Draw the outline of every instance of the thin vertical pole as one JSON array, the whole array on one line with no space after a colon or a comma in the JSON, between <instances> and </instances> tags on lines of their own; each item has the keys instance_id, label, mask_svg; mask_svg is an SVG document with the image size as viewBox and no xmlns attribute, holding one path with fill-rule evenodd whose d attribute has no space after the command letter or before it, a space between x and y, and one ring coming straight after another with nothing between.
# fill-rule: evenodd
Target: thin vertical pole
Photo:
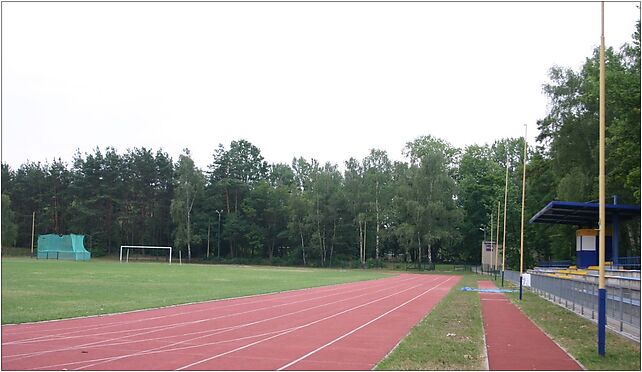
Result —
<instances>
[{"instance_id":1,"label":"thin vertical pole","mask_svg":"<svg viewBox=\"0 0 642 372\"><path fill-rule=\"evenodd\" d=\"M523 259L524 237L524 217L525 195L525 184L526 168L527 146L527 125L525 124L524 146L523 165L522 193L521 218L520 244L520 286L519 299L522 300L523 284Z\"/></svg>"},{"instance_id":2,"label":"thin vertical pole","mask_svg":"<svg viewBox=\"0 0 642 372\"><path fill-rule=\"evenodd\" d=\"M494 218L493 213L491 208L490 225L490 230L489 237L490 241L491 251L490 261L491 265L490 267L494 270L495 263L493 261L493 216Z\"/></svg>"},{"instance_id":3,"label":"thin vertical pole","mask_svg":"<svg viewBox=\"0 0 642 372\"><path fill-rule=\"evenodd\" d=\"M211 222L208 221L208 230L207 247L207 256L209 259L210 253L210 238Z\"/></svg>"},{"instance_id":4,"label":"thin vertical pole","mask_svg":"<svg viewBox=\"0 0 642 372\"><path fill-rule=\"evenodd\" d=\"M499 250L499 241L500 223L499 225L500 219L500 204L501 204L498 200L497 207L498 205L497 211L498 209L497 218L497 229L495 245L496 246L495 257L496 267L496 271L498 270L499 266L498 262Z\"/></svg>"},{"instance_id":5,"label":"thin vertical pole","mask_svg":"<svg viewBox=\"0 0 642 372\"><path fill-rule=\"evenodd\" d=\"M506 165L505 188L503 224L503 228L502 259L502 288L504 285L505 259L506 241L506 225L507 217L506 219L507 210L507 206L508 184L508 166L509 162L508 153L508 149L506 149Z\"/></svg>"},{"instance_id":6,"label":"thin vertical pole","mask_svg":"<svg viewBox=\"0 0 642 372\"><path fill-rule=\"evenodd\" d=\"M35 256L34 255L34 245L35 227L35 210L32 214L32 228L31 247L31 257Z\"/></svg>"},{"instance_id":7,"label":"thin vertical pole","mask_svg":"<svg viewBox=\"0 0 642 372\"><path fill-rule=\"evenodd\" d=\"M218 239L217 241L218 251L217 255L220 260L220 246L221 228L221 213L220 211L216 211L218 212Z\"/></svg>"},{"instance_id":8,"label":"thin vertical pole","mask_svg":"<svg viewBox=\"0 0 642 372\"><path fill-rule=\"evenodd\" d=\"M485 240L486 242L485 233L485 229L484 231L484 237L481 246L481 252L480 263L480 267L483 274L483 260L485 249Z\"/></svg>"},{"instance_id":9,"label":"thin vertical pole","mask_svg":"<svg viewBox=\"0 0 642 372\"><path fill-rule=\"evenodd\" d=\"M600 78L599 82L600 86L599 111L599 275L598 298L598 353L601 357L605 355L605 337L606 315L605 261L605 240L606 227L605 204L606 199L605 180L605 48L604 25L604 1L601 4L601 32L600 55Z\"/></svg>"},{"instance_id":10,"label":"thin vertical pole","mask_svg":"<svg viewBox=\"0 0 642 372\"><path fill-rule=\"evenodd\" d=\"M612 257L613 265L617 267L619 266L619 216L618 212L613 214L612 231ZM618 196L613 194L613 204L616 205L618 204Z\"/></svg>"}]
</instances>

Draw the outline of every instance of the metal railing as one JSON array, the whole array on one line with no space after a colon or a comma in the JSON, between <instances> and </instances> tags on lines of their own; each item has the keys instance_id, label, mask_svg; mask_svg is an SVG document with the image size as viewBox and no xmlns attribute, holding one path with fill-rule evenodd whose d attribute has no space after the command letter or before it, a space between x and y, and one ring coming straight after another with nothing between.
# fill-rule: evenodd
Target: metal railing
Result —
<instances>
[{"instance_id":1,"label":"metal railing","mask_svg":"<svg viewBox=\"0 0 642 372\"><path fill-rule=\"evenodd\" d=\"M471 271L475 273L485 275L489 275L493 276L495 280L501 279L501 269L495 270L489 265L478 265L471 267ZM505 270L504 277L505 281L511 282L518 286L519 284L519 272L514 271L510 270Z\"/></svg>"},{"instance_id":2,"label":"metal railing","mask_svg":"<svg viewBox=\"0 0 642 372\"><path fill-rule=\"evenodd\" d=\"M597 321L598 297L598 285L595 283L565 278L554 277L547 275L535 273L530 271L530 288L532 292L557 304L575 312L589 319ZM640 286L638 281L637 288L631 288L607 286L607 322L610 328L640 341ZM518 271L506 270L504 274L504 280L513 284L519 286L520 275ZM483 272L492 276L492 272Z\"/></svg>"},{"instance_id":3,"label":"metal railing","mask_svg":"<svg viewBox=\"0 0 642 372\"><path fill-rule=\"evenodd\" d=\"M58 260L60 252L58 251L44 251L45 255L44 259L53 259L55 255L55 259ZM38 257L36 254L36 258L38 259Z\"/></svg>"},{"instance_id":4,"label":"metal railing","mask_svg":"<svg viewBox=\"0 0 642 372\"><path fill-rule=\"evenodd\" d=\"M641 265L640 264L641 260L641 256L632 256L628 257L619 257L618 260L618 265L622 266L628 269L631 269L640 270Z\"/></svg>"},{"instance_id":5,"label":"metal railing","mask_svg":"<svg viewBox=\"0 0 642 372\"><path fill-rule=\"evenodd\" d=\"M501 270L494 270L494 269L491 265L483 264L485 265L480 265L472 266L470 271L474 272L478 274L486 274L495 275L497 272L497 275L501 275Z\"/></svg>"},{"instance_id":6,"label":"metal railing","mask_svg":"<svg viewBox=\"0 0 642 372\"><path fill-rule=\"evenodd\" d=\"M504 275L504 277L505 281L512 282L514 285L519 286L520 274L519 272L511 270L505 270Z\"/></svg>"},{"instance_id":7,"label":"metal railing","mask_svg":"<svg viewBox=\"0 0 642 372\"><path fill-rule=\"evenodd\" d=\"M569 267L572 263L572 261L568 260L559 260L555 261L539 261L538 265L536 266L543 267L550 267L561 268L565 268Z\"/></svg>"},{"instance_id":8,"label":"metal railing","mask_svg":"<svg viewBox=\"0 0 642 372\"><path fill-rule=\"evenodd\" d=\"M543 297L593 320L597 319L598 300L597 302L598 284L571 279L554 277L531 272L531 290ZM635 289L607 286L607 304L606 308L608 325L614 329L636 337L639 342L640 334L640 288ZM516 282L519 283L519 275Z\"/></svg>"}]
</instances>

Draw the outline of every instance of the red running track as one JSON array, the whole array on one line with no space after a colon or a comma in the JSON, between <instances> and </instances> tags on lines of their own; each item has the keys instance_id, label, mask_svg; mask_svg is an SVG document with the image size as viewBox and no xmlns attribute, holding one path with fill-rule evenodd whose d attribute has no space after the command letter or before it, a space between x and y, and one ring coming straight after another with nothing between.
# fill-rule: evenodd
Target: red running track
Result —
<instances>
[{"instance_id":1,"label":"red running track","mask_svg":"<svg viewBox=\"0 0 642 372\"><path fill-rule=\"evenodd\" d=\"M387 354L445 295L460 280L458 276L402 274L391 278L201 303L111 315L27 324L2 326L2 370L8 370L308 370L369 370Z\"/></svg>"},{"instance_id":2,"label":"red running track","mask_svg":"<svg viewBox=\"0 0 642 372\"><path fill-rule=\"evenodd\" d=\"M527 317L501 293L486 293L480 292L482 313L487 349L489 370L582 370L581 366L556 344ZM492 281L478 281L479 288L497 288Z\"/></svg>"}]
</instances>

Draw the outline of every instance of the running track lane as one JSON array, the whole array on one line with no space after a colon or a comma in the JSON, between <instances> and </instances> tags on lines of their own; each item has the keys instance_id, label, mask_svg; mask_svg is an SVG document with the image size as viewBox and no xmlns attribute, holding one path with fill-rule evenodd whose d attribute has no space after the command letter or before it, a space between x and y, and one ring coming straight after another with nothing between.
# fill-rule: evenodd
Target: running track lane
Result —
<instances>
[{"instance_id":1,"label":"running track lane","mask_svg":"<svg viewBox=\"0 0 642 372\"><path fill-rule=\"evenodd\" d=\"M582 367L554 342L501 293L486 293L480 292L482 313L486 341L489 366L489 370L582 370ZM479 288L497 288L492 281L478 281Z\"/></svg>"},{"instance_id":2,"label":"running track lane","mask_svg":"<svg viewBox=\"0 0 642 372\"><path fill-rule=\"evenodd\" d=\"M178 306L104 316L7 326L2 326L2 369L7 370L83 370L311 370L369 370L388 353L410 329L430 311L460 279L456 276L403 274L398 276L376 280Z\"/></svg>"}]
</instances>

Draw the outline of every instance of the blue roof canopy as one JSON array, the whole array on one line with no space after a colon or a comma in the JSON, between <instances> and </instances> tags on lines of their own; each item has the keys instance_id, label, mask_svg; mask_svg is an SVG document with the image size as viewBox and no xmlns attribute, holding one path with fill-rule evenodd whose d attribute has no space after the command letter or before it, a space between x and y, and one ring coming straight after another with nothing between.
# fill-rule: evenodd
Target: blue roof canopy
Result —
<instances>
[{"instance_id":1,"label":"blue roof canopy","mask_svg":"<svg viewBox=\"0 0 642 372\"><path fill-rule=\"evenodd\" d=\"M597 227L599 224L599 203L593 203L552 201L532 217L529 221L531 223L567 224L589 227ZM640 216L640 205L612 204L606 204L606 217L607 223L611 223L614 215L618 216L620 221L635 218Z\"/></svg>"}]
</instances>

